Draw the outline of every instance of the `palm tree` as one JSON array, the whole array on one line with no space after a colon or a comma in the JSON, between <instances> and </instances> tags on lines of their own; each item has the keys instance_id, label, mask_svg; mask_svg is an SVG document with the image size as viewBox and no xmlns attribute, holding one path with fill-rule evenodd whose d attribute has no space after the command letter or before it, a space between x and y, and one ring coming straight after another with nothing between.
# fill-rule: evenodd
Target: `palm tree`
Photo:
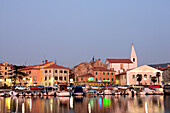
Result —
<instances>
[{"instance_id":1,"label":"palm tree","mask_svg":"<svg viewBox=\"0 0 170 113\"><path fill-rule=\"evenodd\" d=\"M160 71L159 73L158 71L156 75L158 79L158 86L159 84L159 78L161 75Z\"/></svg>"},{"instance_id":2,"label":"palm tree","mask_svg":"<svg viewBox=\"0 0 170 113\"><path fill-rule=\"evenodd\" d=\"M142 75L141 74L137 74L137 80L139 83L140 86L140 82L142 79Z\"/></svg>"},{"instance_id":3,"label":"palm tree","mask_svg":"<svg viewBox=\"0 0 170 113\"><path fill-rule=\"evenodd\" d=\"M9 70L9 75L10 75L12 76L8 77L12 79L14 85L16 85L17 80L19 79L20 80L24 77L28 76L28 74L22 72L19 70L26 67L24 66L18 66L14 65L12 70Z\"/></svg>"},{"instance_id":4,"label":"palm tree","mask_svg":"<svg viewBox=\"0 0 170 113\"><path fill-rule=\"evenodd\" d=\"M155 84L157 80L157 78L158 77L154 76L152 78L151 76L151 81Z\"/></svg>"}]
</instances>

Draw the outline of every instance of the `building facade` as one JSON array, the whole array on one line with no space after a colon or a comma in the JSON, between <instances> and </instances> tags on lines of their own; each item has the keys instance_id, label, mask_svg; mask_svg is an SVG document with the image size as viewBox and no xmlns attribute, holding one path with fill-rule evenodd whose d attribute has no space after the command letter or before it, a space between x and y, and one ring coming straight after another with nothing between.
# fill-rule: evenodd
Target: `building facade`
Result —
<instances>
[{"instance_id":1,"label":"building facade","mask_svg":"<svg viewBox=\"0 0 170 113\"><path fill-rule=\"evenodd\" d=\"M157 84L161 85L162 83L162 74L163 72L159 70L149 66L145 65L138 67L134 69L129 70L125 72L117 74L116 76L117 76L119 81L117 81L118 84L123 85L130 85L139 84L139 82L137 80L137 76L138 74L142 76L142 81L141 79L140 84L145 85L152 85L155 83L153 83L151 79L152 77L156 77L156 76L158 72L160 73L159 82L158 81L158 77L156 82L155 84Z\"/></svg>"},{"instance_id":2,"label":"building facade","mask_svg":"<svg viewBox=\"0 0 170 113\"><path fill-rule=\"evenodd\" d=\"M12 64L8 64L8 62L3 62L5 63L0 63L0 86L2 86L6 85L11 86L12 84L11 79L8 77L10 77L9 73L11 69L12 70L13 69L13 65Z\"/></svg>"},{"instance_id":3,"label":"building facade","mask_svg":"<svg viewBox=\"0 0 170 113\"><path fill-rule=\"evenodd\" d=\"M51 65L47 67L44 68L44 85L47 86L53 86L54 84L63 83L69 83L69 68L54 64L52 65Z\"/></svg>"},{"instance_id":4,"label":"building facade","mask_svg":"<svg viewBox=\"0 0 170 113\"><path fill-rule=\"evenodd\" d=\"M137 66L137 57L133 44L132 47L130 59L106 59L106 62L105 63L108 69L115 70L117 74L120 73L121 73L128 70L129 69L136 68Z\"/></svg>"}]
</instances>

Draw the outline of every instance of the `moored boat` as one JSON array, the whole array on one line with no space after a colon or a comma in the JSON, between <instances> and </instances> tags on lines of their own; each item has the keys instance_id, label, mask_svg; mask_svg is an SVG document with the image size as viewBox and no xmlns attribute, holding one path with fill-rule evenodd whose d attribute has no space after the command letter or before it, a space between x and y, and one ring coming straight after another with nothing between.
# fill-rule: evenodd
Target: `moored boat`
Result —
<instances>
[{"instance_id":1,"label":"moored boat","mask_svg":"<svg viewBox=\"0 0 170 113\"><path fill-rule=\"evenodd\" d=\"M76 86L73 90L72 95L75 96L80 96L84 95L83 88L80 86Z\"/></svg>"},{"instance_id":2,"label":"moored boat","mask_svg":"<svg viewBox=\"0 0 170 113\"><path fill-rule=\"evenodd\" d=\"M70 92L67 91L67 84L59 84L59 87L57 92L56 93L57 96L62 97L66 97L70 96Z\"/></svg>"}]
</instances>

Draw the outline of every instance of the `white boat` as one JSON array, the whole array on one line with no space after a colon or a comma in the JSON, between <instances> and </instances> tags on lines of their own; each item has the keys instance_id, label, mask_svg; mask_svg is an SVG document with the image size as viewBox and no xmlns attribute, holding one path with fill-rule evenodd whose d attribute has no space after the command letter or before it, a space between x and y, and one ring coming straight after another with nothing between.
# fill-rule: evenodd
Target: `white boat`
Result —
<instances>
[{"instance_id":1,"label":"white boat","mask_svg":"<svg viewBox=\"0 0 170 113\"><path fill-rule=\"evenodd\" d=\"M156 91L152 94L159 95L163 95L164 93L163 88L157 88L153 89Z\"/></svg>"},{"instance_id":2,"label":"white boat","mask_svg":"<svg viewBox=\"0 0 170 113\"><path fill-rule=\"evenodd\" d=\"M154 94L155 91L151 89L147 88L144 88L144 92L145 91L147 95L151 95Z\"/></svg>"},{"instance_id":3,"label":"white boat","mask_svg":"<svg viewBox=\"0 0 170 113\"><path fill-rule=\"evenodd\" d=\"M145 91L141 91L140 93L139 91L139 95L146 95L146 92Z\"/></svg>"},{"instance_id":4,"label":"white boat","mask_svg":"<svg viewBox=\"0 0 170 113\"><path fill-rule=\"evenodd\" d=\"M120 93L122 92L116 92L113 94L118 95L122 94Z\"/></svg>"},{"instance_id":5,"label":"white boat","mask_svg":"<svg viewBox=\"0 0 170 113\"><path fill-rule=\"evenodd\" d=\"M17 96L18 94L18 93L14 91L10 91L9 94L11 96Z\"/></svg>"},{"instance_id":6,"label":"white boat","mask_svg":"<svg viewBox=\"0 0 170 113\"><path fill-rule=\"evenodd\" d=\"M60 84L57 92L56 93L57 96L62 97L66 97L70 96L70 92L67 91L67 84Z\"/></svg>"},{"instance_id":7,"label":"white boat","mask_svg":"<svg viewBox=\"0 0 170 113\"><path fill-rule=\"evenodd\" d=\"M97 95L104 95L104 91L97 91Z\"/></svg>"},{"instance_id":8,"label":"white boat","mask_svg":"<svg viewBox=\"0 0 170 113\"><path fill-rule=\"evenodd\" d=\"M110 90L104 90L104 95L112 95L114 93Z\"/></svg>"},{"instance_id":9,"label":"white boat","mask_svg":"<svg viewBox=\"0 0 170 113\"><path fill-rule=\"evenodd\" d=\"M2 91L0 91L0 97L4 97L5 95L6 94Z\"/></svg>"}]
</instances>

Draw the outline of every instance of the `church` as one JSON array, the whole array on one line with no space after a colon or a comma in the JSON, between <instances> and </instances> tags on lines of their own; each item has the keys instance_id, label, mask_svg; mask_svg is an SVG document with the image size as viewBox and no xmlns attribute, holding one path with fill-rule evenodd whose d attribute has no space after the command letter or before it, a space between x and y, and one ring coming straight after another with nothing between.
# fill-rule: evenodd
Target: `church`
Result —
<instances>
[{"instance_id":1,"label":"church","mask_svg":"<svg viewBox=\"0 0 170 113\"><path fill-rule=\"evenodd\" d=\"M107 67L109 70L113 70L116 71L117 74L120 73L124 72L130 69L136 68L137 66L137 57L134 47L134 45L132 45L131 54L129 59L109 59L111 58L107 59L106 59L105 63Z\"/></svg>"}]
</instances>

